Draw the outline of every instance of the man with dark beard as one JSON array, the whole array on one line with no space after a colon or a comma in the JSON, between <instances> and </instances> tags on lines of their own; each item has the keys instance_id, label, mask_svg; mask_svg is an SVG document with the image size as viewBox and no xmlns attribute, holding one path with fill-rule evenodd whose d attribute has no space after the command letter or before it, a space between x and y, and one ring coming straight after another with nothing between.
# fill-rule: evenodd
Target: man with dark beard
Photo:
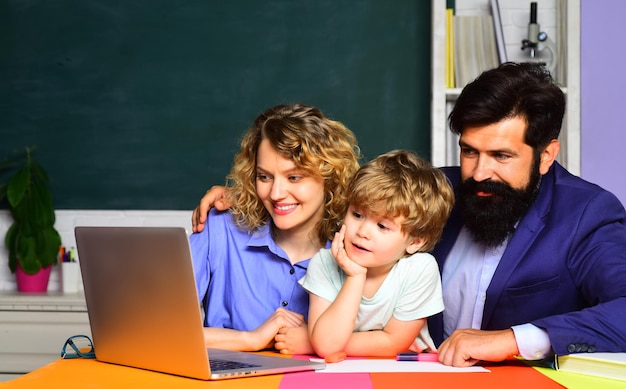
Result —
<instances>
[{"instance_id":1,"label":"man with dark beard","mask_svg":"<svg viewBox=\"0 0 626 389\"><path fill-rule=\"evenodd\" d=\"M538 190L541 176L535 166L531 171L530 183L526 188L520 189L513 188L506 184L489 180L478 182L471 177L457 185L457 200L458 206L464 216L465 224L476 242L480 242L490 247L498 246L513 234L517 222L526 212L534 200ZM474 196L477 192L492 193L489 197Z\"/></svg>"},{"instance_id":2,"label":"man with dark beard","mask_svg":"<svg viewBox=\"0 0 626 389\"><path fill-rule=\"evenodd\" d=\"M456 190L456 205L445 227L442 239L433 252L441 270L445 311L428 320L429 331L438 348L440 361L446 365L469 366L481 361L500 361L516 356L537 360L556 354L579 352L626 352L626 210L613 194L570 173L555 161L560 149L559 136L565 109L565 96L544 67L527 63L508 63L485 72L463 89L449 118L451 129L460 136L460 167L443 168ZM195 230L202 229L210 206L226 207L219 187L213 187L204 197L191 218Z\"/></svg>"},{"instance_id":3,"label":"man with dark beard","mask_svg":"<svg viewBox=\"0 0 626 389\"><path fill-rule=\"evenodd\" d=\"M440 265L446 311L429 320L429 329L436 343L443 341L438 349L440 361L447 365L468 366L481 361L499 361L516 356L537 360L556 354L599 351L626 352L626 214L620 202L610 193L569 173L555 160L560 148L558 139L565 107L565 97L546 70L538 65L508 63L484 73L463 89L449 117L450 127L459 136L460 168L444 168L456 189L456 207L448 221L441 241L433 252Z\"/></svg>"}]
</instances>

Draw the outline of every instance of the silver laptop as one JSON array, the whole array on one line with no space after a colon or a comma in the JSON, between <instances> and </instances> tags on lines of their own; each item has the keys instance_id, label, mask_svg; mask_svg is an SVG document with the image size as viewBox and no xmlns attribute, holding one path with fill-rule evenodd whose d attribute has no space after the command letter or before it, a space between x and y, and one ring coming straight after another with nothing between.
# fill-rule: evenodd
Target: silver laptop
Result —
<instances>
[{"instance_id":1,"label":"silver laptop","mask_svg":"<svg viewBox=\"0 0 626 389\"><path fill-rule=\"evenodd\" d=\"M75 227L75 234L92 336L97 359L100 361L204 380L231 378L312 370L324 368L323 363L281 357L206 348L203 335L201 309L197 295L188 238L184 228L144 227ZM217 365L226 365L223 370Z\"/></svg>"}]
</instances>

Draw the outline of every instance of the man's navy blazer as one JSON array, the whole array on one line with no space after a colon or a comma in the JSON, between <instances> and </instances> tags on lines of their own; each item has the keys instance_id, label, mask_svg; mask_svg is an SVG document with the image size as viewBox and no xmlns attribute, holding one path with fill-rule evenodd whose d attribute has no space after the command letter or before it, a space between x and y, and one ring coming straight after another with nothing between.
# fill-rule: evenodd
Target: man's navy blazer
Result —
<instances>
[{"instance_id":1,"label":"man's navy blazer","mask_svg":"<svg viewBox=\"0 0 626 389\"><path fill-rule=\"evenodd\" d=\"M509 242L487 290L481 329L487 330L505 329L517 324L530 323L547 331L555 354L585 351L626 352L626 213L621 203L613 194L570 173L556 162L542 178L539 192L534 203L520 222ZM442 272L444 263L463 225L462 218L456 206L445 228L442 239L433 251ZM438 346L443 340L442 313L429 319L429 331ZM443 168L454 187L460 180L460 169L455 168Z\"/></svg>"}]
</instances>

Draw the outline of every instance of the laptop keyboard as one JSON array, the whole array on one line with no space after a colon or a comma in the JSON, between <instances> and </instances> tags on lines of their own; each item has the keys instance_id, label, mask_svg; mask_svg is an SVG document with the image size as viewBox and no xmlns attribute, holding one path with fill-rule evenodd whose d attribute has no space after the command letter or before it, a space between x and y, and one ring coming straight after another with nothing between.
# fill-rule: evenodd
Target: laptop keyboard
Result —
<instances>
[{"instance_id":1,"label":"laptop keyboard","mask_svg":"<svg viewBox=\"0 0 626 389\"><path fill-rule=\"evenodd\" d=\"M220 371L225 370L232 370L236 369L256 367L260 367L260 365L244 363L236 361L229 360L213 359L209 359L211 371L216 370Z\"/></svg>"}]
</instances>

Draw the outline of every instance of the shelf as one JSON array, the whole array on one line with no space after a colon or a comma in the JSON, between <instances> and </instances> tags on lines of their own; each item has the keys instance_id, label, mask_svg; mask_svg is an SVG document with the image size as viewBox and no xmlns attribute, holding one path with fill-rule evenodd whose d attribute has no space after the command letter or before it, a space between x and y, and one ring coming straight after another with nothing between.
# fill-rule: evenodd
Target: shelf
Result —
<instances>
[{"instance_id":1,"label":"shelf","mask_svg":"<svg viewBox=\"0 0 626 389\"><path fill-rule=\"evenodd\" d=\"M22 293L7 291L0 292L0 311L16 311L75 312L87 312L85 298L83 293L79 293L65 294L61 292L51 292L39 294Z\"/></svg>"},{"instance_id":2,"label":"shelf","mask_svg":"<svg viewBox=\"0 0 626 389\"><path fill-rule=\"evenodd\" d=\"M83 293L69 294L50 292L43 294L29 294L13 292L1 292L0 297L0 350L0 375L12 375L21 374L34 370L59 358L62 345L68 337L78 334L91 335L85 299Z\"/></svg>"},{"instance_id":3,"label":"shelf","mask_svg":"<svg viewBox=\"0 0 626 389\"><path fill-rule=\"evenodd\" d=\"M553 30L550 34L565 34L561 41L565 42L561 61L563 69L560 82L567 99L566 112L560 137L561 147L558 161L574 174L580 175L580 0L548 0L539 4L540 18L539 22L543 25L541 17L555 19L546 21L547 29ZM458 153L457 136L450 132L447 122L448 115L463 88L445 88L445 65L446 17L445 12L446 0L432 0L432 12L431 16L432 30L431 64L431 162L436 166L458 165ZM500 0L503 23L512 23L504 28L505 42L510 60L519 61L521 42L526 33L526 25L520 24L519 20L528 20L529 2L525 0ZM466 0L456 2L457 12L469 14L490 13L489 0Z\"/></svg>"}]
</instances>

